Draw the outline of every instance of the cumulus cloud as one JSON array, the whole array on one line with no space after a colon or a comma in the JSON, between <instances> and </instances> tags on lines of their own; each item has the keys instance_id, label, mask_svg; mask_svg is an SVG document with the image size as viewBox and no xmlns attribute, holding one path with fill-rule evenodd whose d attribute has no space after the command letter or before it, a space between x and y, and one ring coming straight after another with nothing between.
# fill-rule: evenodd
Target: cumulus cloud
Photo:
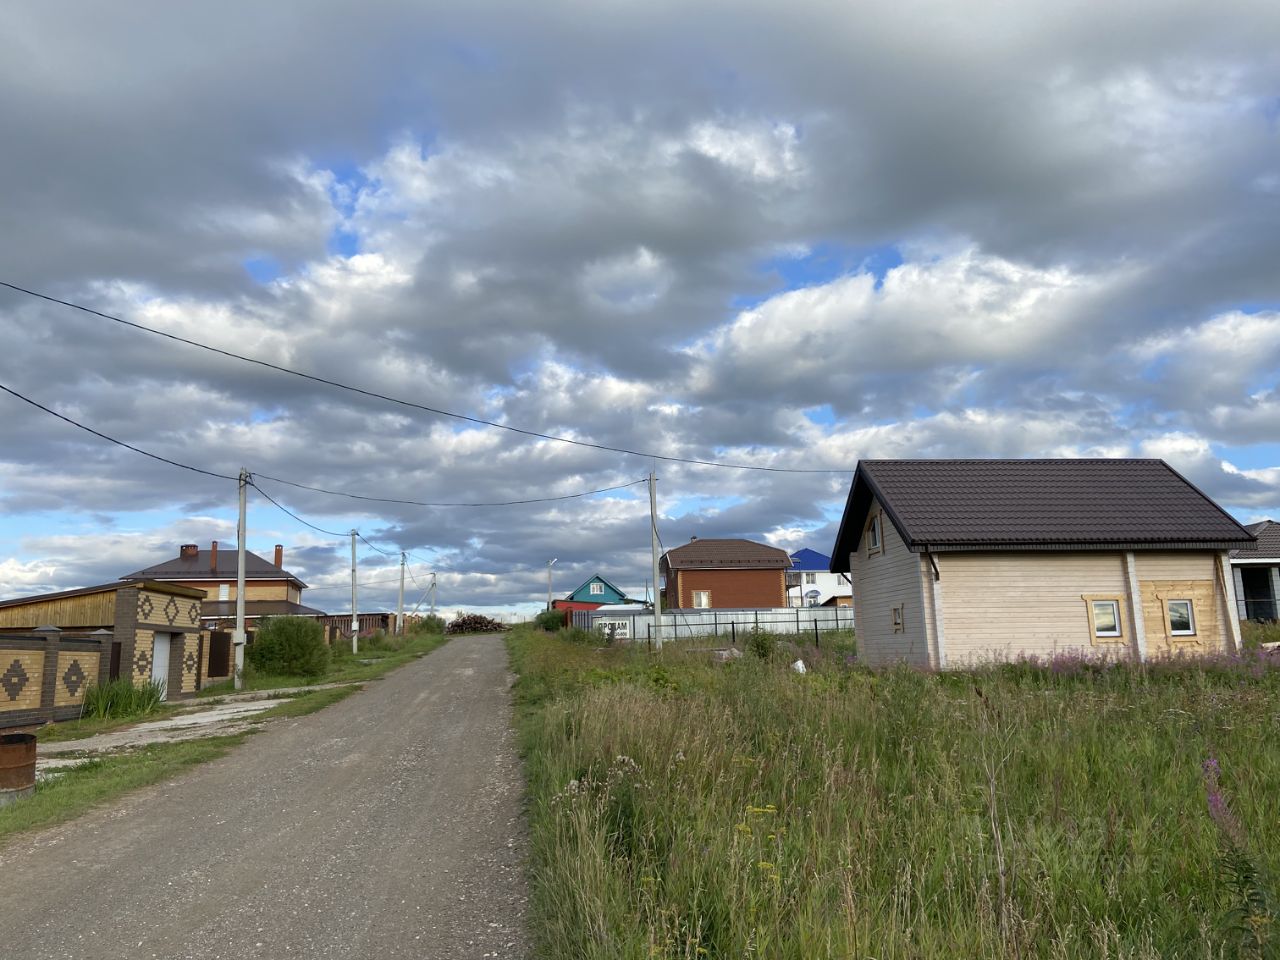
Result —
<instances>
[{"instance_id":1,"label":"cumulus cloud","mask_svg":"<svg viewBox=\"0 0 1280 960\"><path fill-rule=\"evenodd\" d=\"M1272 443L1280 430L1275 93L1280 75L1270 47L1280 11L1245 2L1196 10L1141 0L1105 12L1045 3L900 6L749 3L564 5L370 3L357 15L341 3L198 7L148 3L126 19L89 4L25 10L0 41L0 109L7 135L0 173L15 188L0 213L1 258L12 279L179 335L441 409L609 447L835 473L781 475L658 462L663 537L747 536L827 550L852 466L860 456L1163 456L1244 517L1280 511ZM540 439L344 393L0 291L7 385L152 453L226 474L239 470L389 499L467 503L560 495L637 480L653 460ZM146 461L6 400L0 443L7 553L0 588L11 593L101 581L172 554L177 542L228 538L235 484ZM393 556L361 548L370 603L391 603L399 548L438 570L442 600L487 607L536 602L552 555L565 591L597 571L639 593L647 576L647 500L643 488L526 507L442 508L346 499L263 480L262 488L327 531L358 527ZM324 607L345 603L345 543L294 522L258 497L251 506L253 547L284 541Z\"/></svg>"}]
</instances>

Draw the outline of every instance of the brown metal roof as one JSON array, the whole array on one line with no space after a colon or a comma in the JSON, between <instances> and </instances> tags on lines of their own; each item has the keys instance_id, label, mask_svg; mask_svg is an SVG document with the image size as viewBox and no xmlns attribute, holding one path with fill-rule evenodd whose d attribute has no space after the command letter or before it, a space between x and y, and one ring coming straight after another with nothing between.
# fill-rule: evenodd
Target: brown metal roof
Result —
<instances>
[{"instance_id":1,"label":"brown metal roof","mask_svg":"<svg viewBox=\"0 0 1280 960\"><path fill-rule=\"evenodd\" d=\"M1280 523L1270 520L1265 520L1254 524L1247 525L1246 529L1256 537L1256 542L1231 551L1231 558L1235 560L1248 561L1280 558Z\"/></svg>"},{"instance_id":2,"label":"brown metal roof","mask_svg":"<svg viewBox=\"0 0 1280 960\"><path fill-rule=\"evenodd\" d=\"M1081 549L1228 549L1252 543L1251 534L1199 490L1160 459L1043 459L1039 460L864 460L858 464L833 554L832 572L848 572L850 553L857 548L872 498L878 499L911 551Z\"/></svg>"},{"instance_id":3,"label":"brown metal roof","mask_svg":"<svg viewBox=\"0 0 1280 960\"><path fill-rule=\"evenodd\" d=\"M253 601L246 599L245 614L247 618L274 616L325 616L324 612L292 601L274 600ZM226 619L235 617L235 600L221 601L210 601L206 600L202 607L202 619Z\"/></svg>"},{"instance_id":4,"label":"brown metal roof","mask_svg":"<svg viewBox=\"0 0 1280 960\"><path fill-rule=\"evenodd\" d=\"M773 568L787 568L791 566L791 559L784 550L744 539L696 539L682 546L668 550L663 558L671 569Z\"/></svg>"},{"instance_id":5,"label":"brown metal roof","mask_svg":"<svg viewBox=\"0 0 1280 960\"><path fill-rule=\"evenodd\" d=\"M203 549L196 551L190 556L179 556L128 575L122 579L142 578L223 581L237 579L237 551L235 545L218 549L216 569L211 567L212 551ZM250 551L245 551L246 577L253 580L272 579L287 579L295 581L302 587L306 586L297 577Z\"/></svg>"},{"instance_id":6,"label":"brown metal roof","mask_svg":"<svg viewBox=\"0 0 1280 960\"><path fill-rule=\"evenodd\" d=\"M205 595L205 591L170 583L163 583L147 579L135 578L122 579L111 583L50 593L22 597L0 601L0 608L8 607L115 591L123 588L135 586L153 591L189 597L195 599L202 599Z\"/></svg>"}]
</instances>

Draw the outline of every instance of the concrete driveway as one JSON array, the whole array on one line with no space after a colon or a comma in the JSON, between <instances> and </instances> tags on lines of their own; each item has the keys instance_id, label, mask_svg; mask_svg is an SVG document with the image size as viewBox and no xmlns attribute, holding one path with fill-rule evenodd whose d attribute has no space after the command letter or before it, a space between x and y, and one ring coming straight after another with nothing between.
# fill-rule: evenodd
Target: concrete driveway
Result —
<instances>
[{"instance_id":1,"label":"concrete driveway","mask_svg":"<svg viewBox=\"0 0 1280 960\"><path fill-rule=\"evenodd\" d=\"M510 727L509 677L501 637L461 637L332 707L296 720L277 722L222 759L199 767L175 780L149 787L67 825L16 837L0 848L0 902L5 922L0 954L12 960L46 958L515 958L525 956L521 774Z\"/></svg>"}]
</instances>

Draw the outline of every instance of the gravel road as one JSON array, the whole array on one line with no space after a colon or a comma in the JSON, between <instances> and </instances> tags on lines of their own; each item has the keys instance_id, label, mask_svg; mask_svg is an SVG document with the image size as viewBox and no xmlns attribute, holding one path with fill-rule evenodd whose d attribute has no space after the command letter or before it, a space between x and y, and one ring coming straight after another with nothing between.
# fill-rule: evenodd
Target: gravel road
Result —
<instances>
[{"instance_id":1,"label":"gravel road","mask_svg":"<svg viewBox=\"0 0 1280 960\"><path fill-rule=\"evenodd\" d=\"M224 758L135 793L64 826L17 836L0 848L0 955L9 960L136 958L516 958L525 956L521 773L513 742L506 653L499 636L458 638L335 705L302 719L275 722Z\"/></svg>"}]
</instances>

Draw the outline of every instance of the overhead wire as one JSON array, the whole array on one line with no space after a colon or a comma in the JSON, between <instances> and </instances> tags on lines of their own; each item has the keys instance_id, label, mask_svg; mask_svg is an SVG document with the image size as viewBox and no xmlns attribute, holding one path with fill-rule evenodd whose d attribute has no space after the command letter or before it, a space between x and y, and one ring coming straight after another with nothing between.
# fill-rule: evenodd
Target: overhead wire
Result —
<instances>
[{"instance_id":1,"label":"overhead wire","mask_svg":"<svg viewBox=\"0 0 1280 960\"><path fill-rule=\"evenodd\" d=\"M0 279L0 285L13 291L120 324L127 327L243 362L370 398L452 419L511 432L533 438L662 461L720 468L791 474L835 474L849 471L829 468L789 468L665 455L546 433L443 409L393 396L241 354L129 320L70 301L39 292L5 280Z\"/></svg>"}]
</instances>

